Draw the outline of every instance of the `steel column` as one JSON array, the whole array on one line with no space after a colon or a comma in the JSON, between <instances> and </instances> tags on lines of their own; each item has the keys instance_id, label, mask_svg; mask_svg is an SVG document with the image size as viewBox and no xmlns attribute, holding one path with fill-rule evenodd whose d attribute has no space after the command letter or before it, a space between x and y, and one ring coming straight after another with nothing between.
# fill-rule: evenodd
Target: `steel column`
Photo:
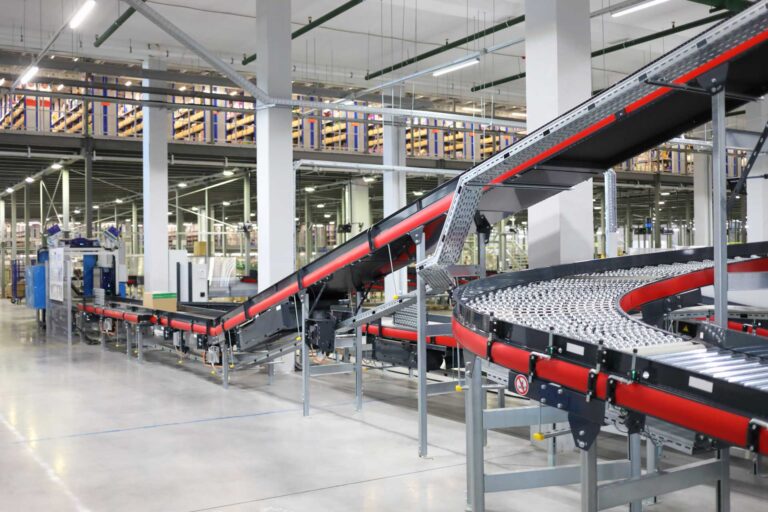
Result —
<instances>
[{"instance_id":1,"label":"steel column","mask_svg":"<svg viewBox=\"0 0 768 512\"><path fill-rule=\"evenodd\" d=\"M136 324L135 329L136 336L137 354L137 360L139 363L143 362L144 357L143 356L143 336L142 329L140 324Z\"/></svg>"},{"instance_id":2,"label":"steel column","mask_svg":"<svg viewBox=\"0 0 768 512\"><path fill-rule=\"evenodd\" d=\"M24 186L24 202L23 206L24 224L24 254L25 268L30 265L30 236L29 213L29 187L26 183Z\"/></svg>"},{"instance_id":3,"label":"steel column","mask_svg":"<svg viewBox=\"0 0 768 512\"><path fill-rule=\"evenodd\" d=\"M131 356L132 346L132 342L131 335L132 337L131 329L131 325L129 322L125 321L126 335L126 355L130 358Z\"/></svg>"},{"instance_id":4,"label":"steel column","mask_svg":"<svg viewBox=\"0 0 768 512\"><path fill-rule=\"evenodd\" d=\"M637 478L642 476L641 438L639 433L633 433L628 435L628 451L630 463L630 478ZM630 502L629 507L630 512L642 512L642 500L638 500Z\"/></svg>"},{"instance_id":5,"label":"steel column","mask_svg":"<svg viewBox=\"0 0 768 512\"><path fill-rule=\"evenodd\" d=\"M418 391L419 457L426 457L428 452L427 432L428 428L427 399L427 304L426 283L418 269L418 265L426 259L426 241L422 229L412 236L416 245L417 285L417 298L416 302L417 314L417 359L418 381Z\"/></svg>"},{"instance_id":6,"label":"steel column","mask_svg":"<svg viewBox=\"0 0 768 512\"><path fill-rule=\"evenodd\" d=\"M131 237L132 251L134 255L138 254L140 253L138 245L139 245L138 226L138 212L137 205L134 201L131 204Z\"/></svg>"},{"instance_id":7,"label":"steel column","mask_svg":"<svg viewBox=\"0 0 768 512\"><path fill-rule=\"evenodd\" d=\"M93 237L93 144L89 134L87 134L83 146L84 168L85 172L84 179L85 200L84 211L85 236L89 238ZM88 113L89 103L84 101L84 118L87 127L88 124Z\"/></svg>"},{"instance_id":8,"label":"steel column","mask_svg":"<svg viewBox=\"0 0 768 512\"><path fill-rule=\"evenodd\" d=\"M482 359L473 355L472 360L467 362L467 370L470 381L469 387L470 403L470 427L471 436L469 440L470 450L468 454L467 472L471 475L471 493L470 503L472 512L484 512L485 508L484 444L483 410L485 406L485 392L482 386Z\"/></svg>"},{"instance_id":9,"label":"steel column","mask_svg":"<svg viewBox=\"0 0 768 512\"><path fill-rule=\"evenodd\" d=\"M175 206L176 228L176 250L186 250L186 241L182 239L186 239L186 233L182 234L183 226L183 214L180 203L179 192L177 188L175 191Z\"/></svg>"},{"instance_id":10,"label":"steel column","mask_svg":"<svg viewBox=\"0 0 768 512\"><path fill-rule=\"evenodd\" d=\"M5 200L0 200L0 296L5 297L5 259L7 234L6 217L6 207Z\"/></svg>"},{"instance_id":11,"label":"steel column","mask_svg":"<svg viewBox=\"0 0 768 512\"><path fill-rule=\"evenodd\" d=\"M309 348L306 342L306 321L308 317L309 309L309 299L305 292L300 296L301 306L301 342L302 346L301 351L302 360L303 410L303 415L308 417L310 410L310 378L311 374Z\"/></svg>"},{"instance_id":12,"label":"steel column","mask_svg":"<svg viewBox=\"0 0 768 512\"><path fill-rule=\"evenodd\" d=\"M17 243L17 208L15 191L10 194L11 196L11 224L10 228L11 246L11 262L15 261L17 258L17 250L18 252Z\"/></svg>"},{"instance_id":13,"label":"steel column","mask_svg":"<svg viewBox=\"0 0 768 512\"><path fill-rule=\"evenodd\" d=\"M598 496L597 489L598 482L597 475L597 440L595 440L587 450L580 450L581 462L581 512L597 512L598 508L597 497Z\"/></svg>"},{"instance_id":14,"label":"steel column","mask_svg":"<svg viewBox=\"0 0 768 512\"><path fill-rule=\"evenodd\" d=\"M731 512L730 501L730 450L728 446L722 449L717 451L717 459L720 460L721 466L721 471L719 480L717 482L716 491L717 505L716 512Z\"/></svg>"},{"instance_id":15,"label":"steel column","mask_svg":"<svg viewBox=\"0 0 768 512\"><path fill-rule=\"evenodd\" d=\"M713 135L712 146L713 214L714 277L715 324L722 328L727 328L728 286L727 261L727 185L725 135L726 124L725 113L725 88L721 88L712 95L712 131Z\"/></svg>"},{"instance_id":16,"label":"steel column","mask_svg":"<svg viewBox=\"0 0 768 512\"><path fill-rule=\"evenodd\" d=\"M250 172L246 172L243 178L243 226L245 243L244 244L244 271L246 276L250 276L251 270L251 220L251 179Z\"/></svg>"},{"instance_id":17,"label":"steel column","mask_svg":"<svg viewBox=\"0 0 768 512\"><path fill-rule=\"evenodd\" d=\"M228 389L229 381L229 347L225 336L225 338L222 343L221 348L221 352L222 356L221 360L222 370L222 385L224 389Z\"/></svg>"},{"instance_id":18,"label":"steel column","mask_svg":"<svg viewBox=\"0 0 768 512\"><path fill-rule=\"evenodd\" d=\"M62 230L69 235L70 227L70 187L69 170L65 169L61 170L62 186Z\"/></svg>"},{"instance_id":19,"label":"steel column","mask_svg":"<svg viewBox=\"0 0 768 512\"><path fill-rule=\"evenodd\" d=\"M358 326L355 330L355 384L356 410L358 411L362 410L363 394L363 368L362 364L363 354L363 344L362 327ZM362 307L363 294L357 291L356 296L356 306L360 311Z\"/></svg>"}]
</instances>

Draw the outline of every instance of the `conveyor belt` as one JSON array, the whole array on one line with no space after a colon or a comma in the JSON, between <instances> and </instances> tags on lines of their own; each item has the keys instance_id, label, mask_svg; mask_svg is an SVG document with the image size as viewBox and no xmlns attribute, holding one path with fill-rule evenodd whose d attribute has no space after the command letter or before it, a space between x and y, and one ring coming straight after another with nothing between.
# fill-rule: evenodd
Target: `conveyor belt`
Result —
<instances>
[{"instance_id":1,"label":"conveyor belt","mask_svg":"<svg viewBox=\"0 0 768 512\"><path fill-rule=\"evenodd\" d=\"M422 228L428 251L438 245L436 255L423 270L435 291L454 285L445 268L457 259L456 247L463 244L476 210L509 214L522 210L566 188L587 180L629 157L707 121L711 115L708 97L646 84L648 78L683 84L696 84L696 79L722 64L730 66L725 88L730 92L757 96L768 92L768 2L763 1L708 30L519 141L380 222L216 319L197 319L192 316L174 313L150 312L153 321L172 328L217 337L250 321L258 321L257 315L293 300L300 293L308 293L312 300L320 296L327 303L346 297L353 291L361 291L391 272L407 265L415 259L415 247L410 234ZM106 307L100 314L118 315L127 321L135 321L138 312ZM728 110L741 106L744 101L728 98ZM506 183L509 187L494 187Z\"/></svg>"},{"instance_id":2,"label":"conveyor belt","mask_svg":"<svg viewBox=\"0 0 768 512\"><path fill-rule=\"evenodd\" d=\"M574 390L648 416L657 418L734 445L768 451L768 376L768 340L752 335L745 344L742 332L737 343L730 343L726 332L719 344L690 339L643 324L629 313L650 302L713 284L712 249L706 248L600 260L500 275L465 285L455 292L454 335L459 345L518 374L524 374ZM768 272L768 242L729 246L729 272ZM754 428L757 438L748 437L748 431Z\"/></svg>"}]
</instances>

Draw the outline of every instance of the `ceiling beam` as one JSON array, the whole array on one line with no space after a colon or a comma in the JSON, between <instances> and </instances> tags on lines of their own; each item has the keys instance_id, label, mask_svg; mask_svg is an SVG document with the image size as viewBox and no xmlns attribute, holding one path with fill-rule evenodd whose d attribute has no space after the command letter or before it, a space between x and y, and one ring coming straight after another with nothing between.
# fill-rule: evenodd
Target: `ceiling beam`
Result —
<instances>
[{"instance_id":1,"label":"ceiling beam","mask_svg":"<svg viewBox=\"0 0 768 512\"><path fill-rule=\"evenodd\" d=\"M731 16L731 12L725 12L673 27L644 36L606 47L592 52L591 57L593 58L612 53L658 39L704 25L716 22ZM527 73L523 72L517 74L488 82L472 87L470 91L475 92L492 87L512 82L525 77Z\"/></svg>"},{"instance_id":2,"label":"ceiling beam","mask_svg":"<svg viewBox=\"0 0 768 512\"><path fill-rule=\"evenodd\" d=\"M443 45L400 62L365 75L365 80L369 80L434 56L476 40L499 31L509 28L523 22L526 16L522 15L517 17L512 18L488 28L451 42L447 42Z\"/></svg>"},{"instance_id":3,"label":"ceiling beam","mask_svg":"<svg viewBox=\"0 0 768 512\"><path fill-rule=\"evenodd\" d=\"M97 36L94 42L94 47L98 48L134 14L136 10L132 7L130 7L114 21L102 34ZM146 0L141 1L146 2Z\"/></svg>"}]
</instances>

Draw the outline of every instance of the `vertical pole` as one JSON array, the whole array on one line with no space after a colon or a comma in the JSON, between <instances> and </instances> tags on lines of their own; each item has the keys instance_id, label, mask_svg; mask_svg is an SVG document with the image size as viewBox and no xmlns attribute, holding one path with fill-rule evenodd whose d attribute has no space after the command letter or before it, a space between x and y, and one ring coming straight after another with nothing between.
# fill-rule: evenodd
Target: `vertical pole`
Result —
<instances>
[{"instance_id":1,"label":"vertical pole","mask_svg":"<svg viewBox=\"0 0 768 512\"><path fill-rule=\"evenodd\" d=\"M25 183L24 188L24 203L23 207L24 223L24 254L25 268L30 265L30 239L29 210L29 185Z\"/></svg>"},{"instance_id":2,"label":"vertical pole","mask_svg":"<svg viewBox=\"0 0 768 512\"><path fill-rule=\"evenodd\" d=\"M639 433L633 433L628 435L628 451L630 463L630 478L637 478L642 475L641 456L641 439ZM642 500L637 500L629 503L630 512L642 512Z\"/></svg>"},{"instance_id":3,"label":"vertical pole","mask_svg":"<svg viewBox=\"0 0 768 512\"><path fill-rule=\"evenodd\" d=\"M183 223L184 219L183 214L180 203L179 192L177 188L175 191L175 206L176 228L176 250L186 250L186 242L185 244L186 233L183 233L184 226Z\"/></svg>"},{"instance_id":4,"label":"vertical pole","mask_svg":"<svg viewBox=\"0 0 768 512\"><path fill-rule=\"evenodd\" d=\"M427 409L427 334L427 306L426 283L418 267L424 260L426 256L426 245L423 231L419 230L415 236L416 250L417 290L417 358L418 382L418 405L419 419L418 423L419 431L418 435L419 443L419 457L426 457L428 452L427 433L428 424Z\"/></svg>"},{"instance_id":5,"label":"vertical pole","mask_svg":"<svg viewBox=\"0 0 768 512\"><path fill-rule=\"evenodd\" d=\"M301 342L302 370L303 400L303 415L308 417L310 409L310 379L311 373L309 349L306 337L306 322L309 310L309 299L305 292L300 296L301 306Z\"/></svg>"},{"instance_id":6,"label":"vertical pole","mask_svg":"<svg viewBox=\"0 0 768 512\"><path fill-rule=\"evenodd\" d=\"M661 223L659 203L661 199L661 175L659 170L654 176L654 190L652 211L653 213L653 244L654 248L659 249L661 246L661 231L660 227Z\"/></svg>"},{"instance_id":7,"label":"vertical pole","mask_svg":"<svg viewBox=\"0 0 768 512\"><path fill-rule=\"evenodd\" d=\"M84 181L85 198L84 221L86 228L86 237L89 238L93 237L93 230L92 226L93 220L93 149L92 140L87 130L88 122L88 102L84 106L84 117L86 121L86 136L83 149L84 157L84 168L85 172Z\"/></svg>"},{"instance_id":8,"label":"vertical pole","mask_svg":"<svg viewBox=\"0 0 768 512\"><path fill-rule=\"evenodd\" d=\"M131 338L132 334L131 329L131 325L130 323L126 321L125 323L126 331L126 354L129 358L131 357L132 347L132 340Z\"/></svg>"},{"instance_id":9,"label":"vertical pole","mask_svg":"<svg viewBox=\"0 0 768 512\"><path fill-rule=\"evenodd\" d=\"M721 476L717 483L716 493L717 499L717 512L730 512L730 451L729 447L726 447L717 451L717 457L721 462Z\"/></svg>"},{"instance_id":10,"label":"vertical pole","mask_svg":"<svg viewBox=\"0 0 768 512\"><path fill-rule=\"evenodd\" d=\"M209 193L206 187L204 198L205 198L204 202L206 230L206 264L213 253L211 241L212 241L211 235L212 231L210 206L209 199Z\"/></svg>"},{"instance_id":11,"label":"vertical pole","mask_svg":"<svg viewBox=\"0 0 768 512\"><path fill-rule=\"evenodd\" d=\"M72 265L71 258L65 255L64 260L64 268L65 282L64 286L66 295L66 305L67 327L67 337L68 349L72 350L72 291L71 287L72 271Z\"/></svg>"},{"instance_id":12,"label":"vertical pole","mask_svg":"<svg viewBox=\"0 0 768 512\"><path fill-rule=\"evenodd\" d=\"M355 375L356 379L355 383L356 401L356 410L358 411L362 410L363 394L363 369L362 365L363 353L363 344L362 327L360 326L355 329ZM363 294L358 291L356 294L356 306L360 311L362 307Z\"/></svg>"},{"instance_id":13,"label":"vertical pole","mask_svg":"<svg viewBox=\"0 0 768 512\"><path fill-rule=\"evenodd\" d=\"M104 330L104 318L100 316L98 325L99 327L99 339L100 345L102 350L106 350L106 336Z\"/></svg>"},{"instance_id":14,"label":"vertical pole","mask_svg":"<svg viewBox=\"0 0 768 512\"><path fill-rule=\"evenodd\" d=\"M251 221L251 179L250 172L246 172L243 179L243 215L244 237L244 271L246 276L250 276L251 270L251 257L250 253L251 245Z\"/></svg>"},{"instance_id":15,"label":"vertical pole","mask_svg":"<svg viewBox=\"0 0 768 512\"><path fill-rule=\"evenodd\" d=\"M137 204L134 202L132 202L131 207L131 238L132 250L134 255L140 254L139 247L138 248L139 243L138 230L138 217Z\"/></svg>"},{"instance_id":16,"label":"vertical pole","mask_svg":"<svg viewBox=\"0 0 768 512\"><path fill-rule=\"evenodd\" d=\"M62 229L68 236L70 231L70 187L69 170L64 168L61 172L62 184Z\"/></svg>"},{"instance_id":17,"label":"vertical pole","mask_svg":"<svg viewBox=\"0 0 768 512\"><path fill-rule=\"evenodd\" d=\"M17 257L17 207L16 200L15 191L11 193L11 224L10 228L11 244L11 262L15 261Z\"/></svg>"},{"instance_id":18,"label":"vertical pole","mask_svg":"<svg viewBox=\"0 0 768 512\"><path fill-rule=\"evenodd\" d=\"M661 447L656 445L649 437L646 441L646 471L649 475L658 471L658 462L661 452ZM648 499L650 503L656 503L658 498L654 496Z\"/></svg>"},{"instance_id":19,"label":"vertical pole","mask_svg":"<svg viewBox=\"0 0 768 512\"><path fill-rule=\"evenodd\" d=\"M143 336L142 329L140 324L136 324L136 335L137 355L137 359L139 363L143 362Z\"/></svg>"},{"instance_id":20,"label":"vertical pole","mask_svg":"<svg viewBox=\"0 0 768 512\"><path fill-rule=\"evenodd\" d=\"M472 469L473 456L472 449L473 445L472 440L474 434L472 420L472 402L468 384L469 380L469 370L476 356L468 350L463 350L465 366L465 378L463 387L465 402L465 422L466 452L466 485L467 483L466 496L467 510L472 510L473 484L474 481Z\"/></svg>"},{"instance_id":21,"label":"vertical pole","mask_svg":"<svg viewBox=\"0 0 768 512\"><path fill-rule=\"evenodd\" d=\"M482 359L474 355L471 366L467 364L470 380L470 387L469 391L471 404L471 459L466 470L472 473L471 512L484 512L485 508L484 461L483 411L485 407L485 392L482 386Z\"/></svg>"},{"instance_id":22,"label":"vertical pole","mask_svg":"<svg viewBox=\"0 0 768 512\"><path fill-rule=\"evenodd\" d=\"M44 200L44 182L41 176L39 183L39 219L40 223L39 227L40 231L40 239L42 245L45 241L44 233L45 225Z\"/></svg>"},{"instance_id":23,"label":"vertical pole","mask_svg":"<svg viewBox=\"0 0 768 512\"><path fill-rule=\"evenodd\" d=\"M713 133L712 148L713 211L714 281L715 324L724 329L727 328L728 286L727 263L727 212L726 207L727 199L725 135L725 90L721 88L712 95L712 129Z\"/></svg>"},{"instance_id":24,"label":"vertical pole","mask_svg":"<svg viewBox=\"0 0 768 512\"><path fill-rule=\"evenodd\" d=\"M312 247L312 225L310 208L309 199L309 193L305 191L305 200L304 204L305 218L305 241L306 263L307 265L311 261Z\"/></svg>"},{"instance_id":25,"label":"vertical pole","mask_svg":"<svg viewBox=\"0 0 768 512\"><path fill-rule=\"evenodd\" d=\"M224 389L228 389L229 379L229 348L226 334L223 339L221 347L222 359L222 385Z\"/></svg>"},{"instance_id":26,"label":"vertical pole","mask_svg":"<svg viewBox=\"0 0 768 512\"><path fill-rule=\"evenodd\" d=\"M597 440L595 440L588 449L580 450L581 454L581 512L597 512L598 508L597 499Z\"/></svg>"}]
</instances>

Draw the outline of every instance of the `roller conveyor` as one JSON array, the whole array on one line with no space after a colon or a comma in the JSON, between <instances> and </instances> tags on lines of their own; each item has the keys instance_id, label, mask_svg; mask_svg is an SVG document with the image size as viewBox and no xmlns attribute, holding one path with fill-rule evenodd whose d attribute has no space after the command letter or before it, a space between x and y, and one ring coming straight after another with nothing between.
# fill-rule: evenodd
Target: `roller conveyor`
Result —
<instances>
[{"instance_id":1,"label":"roller conveyor","mask_svg":"<svg viewBox=\"0 0 768 512\"><path fill-rule=\"evenodd\" d=\"M562 386L612 405L668 422L724 442L768 454L768 339L759 335L720 329L707 323L695 339L645 324L634 313L650 302L689 292L713 284L712 249L698 249L601 260L500 275L466 285L455 292L454 334L459 345L512 371L508 381L513 384L517 375L524 375L534 385L537 381ZM768 272L768 242L729 247L729 272ZM510 390L521 392L510 383Z\"/></svg>"}]
</instances>

